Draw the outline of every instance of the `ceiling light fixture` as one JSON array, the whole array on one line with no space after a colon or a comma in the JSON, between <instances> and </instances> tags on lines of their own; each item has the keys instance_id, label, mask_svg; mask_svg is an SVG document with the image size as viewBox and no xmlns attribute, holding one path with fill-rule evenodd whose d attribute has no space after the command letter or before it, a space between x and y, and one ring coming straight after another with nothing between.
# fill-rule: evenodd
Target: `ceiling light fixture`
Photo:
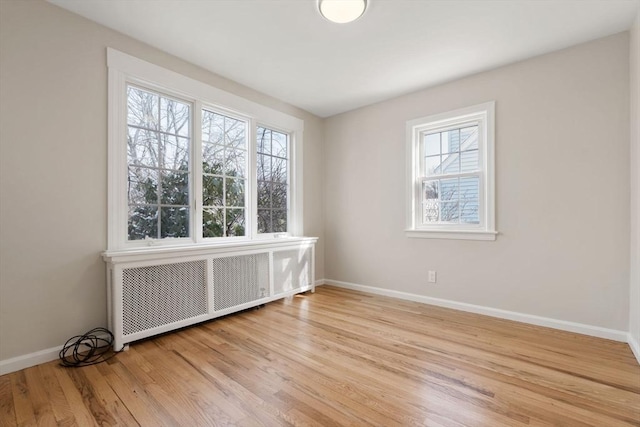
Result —
<instances>
[{"instance_id":1,"label":"ceiling light fixture","mask_svg":"<svg viewBox=\"0 0 640 427\"><path fill-rule=\"evenodd\" d=\"M354 21L363 15L367 7L367 0L318 0L319 10L323 17L335 23L346 23Z\"/></svg>"}]
</instances>

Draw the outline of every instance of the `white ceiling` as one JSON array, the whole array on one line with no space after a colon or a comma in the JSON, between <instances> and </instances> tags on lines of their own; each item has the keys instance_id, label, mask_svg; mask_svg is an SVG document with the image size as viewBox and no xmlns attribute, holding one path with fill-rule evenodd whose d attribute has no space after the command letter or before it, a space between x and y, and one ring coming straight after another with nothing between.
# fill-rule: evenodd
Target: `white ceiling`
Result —
<instances>
[{"instance_id":1,"label":"white ceiling","mask_svg":"<svg viewBox=\"0 0 640 427\"><path fill-rule=\"evenodd\" d=\"M362 18L350 24L335 24L327 21L318 14L315 0L48 0L53 3L211 71L321 116L325 117L467 75L629 29L638 9L638 0L369 0L369 6Z\"/></svg>"}]
</instances>

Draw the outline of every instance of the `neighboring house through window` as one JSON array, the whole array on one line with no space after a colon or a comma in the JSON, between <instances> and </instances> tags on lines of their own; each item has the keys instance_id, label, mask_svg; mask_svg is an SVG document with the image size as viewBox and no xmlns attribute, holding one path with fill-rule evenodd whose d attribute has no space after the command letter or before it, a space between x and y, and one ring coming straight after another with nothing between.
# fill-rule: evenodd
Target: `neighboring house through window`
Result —
<instances>
[{"instance_id":1,"label":"neighboring house through window","mask_svg":"<svg viewBox=\"0 0 640 427\"><path fill-rule=\"evenodd\" d=\"M495 240L494 185L494 102L484 104L414 120L407 122L407 237L491 240Z\"/></svg>"}]
</instances>

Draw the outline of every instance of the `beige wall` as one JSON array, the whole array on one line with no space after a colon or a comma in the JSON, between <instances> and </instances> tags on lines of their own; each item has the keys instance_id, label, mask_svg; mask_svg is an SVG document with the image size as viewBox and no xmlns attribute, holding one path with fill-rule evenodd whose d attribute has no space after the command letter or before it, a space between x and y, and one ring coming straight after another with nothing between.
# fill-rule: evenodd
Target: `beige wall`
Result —
<instances>
[{"instance_id":1,"label":"beige wall","mask_svg":"<svg viewBox=\"0 0 640 427\"><path fill-rule=\"evenodd\" d=\"M317 253L317 276L324 277L322 198L323 122L315 116L201 69L52 5L39 1L0 1L0 292L0 360L61 345L67 338L97 326L106 326L106 300L105 267L99 253L106 249L107 87L106 47L109 46L305 120L304 149L305 234L321 238Z\"/></svg>"},{"instance_id":2,"label":"beige wall","mask_svg":"<svg viewBox=\"0 0 640 427\"><path fill-rule=\"evenodd\" d=\"M327 279L336 280L446 299L624 331L628 330L629 266L629 56L628 33L623 33L373 105L327 119L325 129L326 169L325 173L326 267ZM495 242L449 240L413 239L405 238L405 121L492 100L496 100L496 136L497 228L500 234ZM438 271L438 284L427 284L427 270Z\"/></svg>"},{"instance_id":3,"label":"beige wall","mask_svg":"<svg viewBox=\"0 0 640 427\"><path fill-rule=\"evenodd\" d=\"M640 6L631 32L630 53L631 112L630 116L631 148L631 220L630 285L630 303L629 330L637 345L640 345L640 110L639 106L640 100Z\"/></svg>"}]
</instances>

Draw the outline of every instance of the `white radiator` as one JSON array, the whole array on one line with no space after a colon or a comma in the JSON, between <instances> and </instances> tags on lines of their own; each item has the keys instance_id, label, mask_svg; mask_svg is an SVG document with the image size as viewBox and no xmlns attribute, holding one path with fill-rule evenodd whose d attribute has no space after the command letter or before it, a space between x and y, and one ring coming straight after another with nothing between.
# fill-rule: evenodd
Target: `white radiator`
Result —
<instances>
[{"instance_id":1,"label":"white radiator","mask_svg":"<svg viewBox=\"0 0 640 427\"><path fill-rule=\"evenodd\" d=\"M250 250L243 246L218 248L214 247L204 248L193 247L189 249L105 252L104 257L108 264L109 308L109 325L115 336L114 347L117 351L127 343L262 304L297 293L314 289L314 250L315 238L299 238L295 239L283 239L275 243L252 245Z\"/></svg>"}]
</instances>

